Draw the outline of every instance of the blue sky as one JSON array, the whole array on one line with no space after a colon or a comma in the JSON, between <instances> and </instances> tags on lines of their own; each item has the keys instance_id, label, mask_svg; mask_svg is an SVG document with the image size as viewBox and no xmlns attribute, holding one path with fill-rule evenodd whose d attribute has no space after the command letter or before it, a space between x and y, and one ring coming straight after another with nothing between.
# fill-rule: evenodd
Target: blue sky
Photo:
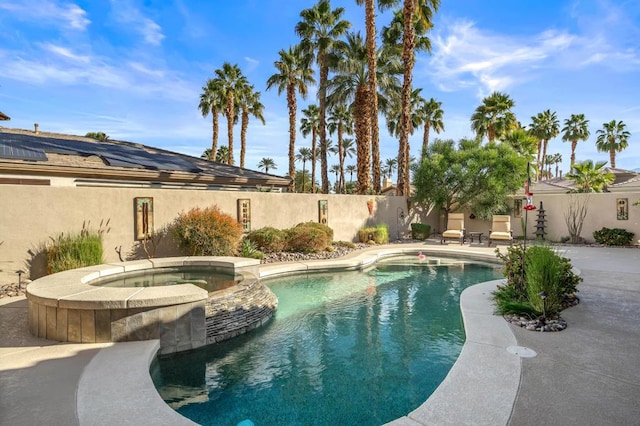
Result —
<instances>
[{"instance_id":1,"label":"blue sky","mask_svg":"<svg viewBox=\"0 0 640 426\"><path fill-rule=\"evenodd\" d=\"M127 140L198 156L211 144L211 119L202 117L197 108L202 86L224 62L237 63L253 85L261 91L267 125L254 121L249 126L246 167L254 169L262 157L272 157L279 168L272 173L287 173L288 117L285 99L274 90L266 91L266 79L274 73L279 50L299 42L294 30L300 11L316 3L311 0L236 0L232 2L213 0L144 1L130 0L92 1L0 0L0 110L13 118L4 126L31 129L36 121L42 130L82 135L90 131L103 131L115 139ZM422 96L435 98L443 103L445 130L439 137L458 139L472 136L469 118L483 97L496 90L508 93L516 102L515 113L524 126L531 122L531 116L547 109L555 110L561 122L572 114L583 113L590 121L591 139L578 145L577 159L609 160L608 154L595 151L595 132L612 119L624 121L631 134L629 148L617 155L617 168L640 168L640 2L607 0L566 1L562 0L443 0L431 34L432 54L420 54L414 72L414 87L423 87ZM363 31L364 9L353 0L332 0L332 6L346 8L344 18L352 22L352 29ZM562 153L564 162L561 170L568 170L570 146L558 137L549 143L548 153ZM383 159L397 156L397 142L381 129L381 153ZM412 154L418 155L422 135L419 131L411 138ZM309 98L297 101L300 109L316 101L314 87ZM378 15L378 27L388 24L389 14ZM309 146L310 142L298 135L297 146ZM239 156L239 125L234 148ZM219 142L226 145L226 133L223 129Z\"/></svg>"}]
</instances>

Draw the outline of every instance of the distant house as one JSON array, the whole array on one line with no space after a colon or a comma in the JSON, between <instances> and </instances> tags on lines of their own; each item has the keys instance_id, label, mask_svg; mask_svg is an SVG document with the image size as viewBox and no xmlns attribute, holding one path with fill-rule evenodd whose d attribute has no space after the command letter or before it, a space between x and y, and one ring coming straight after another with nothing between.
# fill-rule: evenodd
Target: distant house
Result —
<instances>
[{"instance_id":1,"label":"distant house","mask_svg":"<svg viewBox=\"0 0 640 426\"><path fill-rule=\"evenodd\" d=\"M135 143L115 140L101 141L86 137L46 132L23 130L0 127L0 183L63 186L142 187L217 190L241 190L248 191L265 190L284 191L288 186L291 179L220 163Z\"/></svg>"},{"instance_id":2,"label":"distant house","mask_svg":"<svg viewBox=\"0 0 640 426\"><path fill-rule=\"evenodd\" d=\"M616 168L605 168L604 171L613 173L615 178L614 182L605 189L605 192L635 192L640 191L640 173L632 170L627 170ZM538 194L547 193L566 193L576 189L573 181L564 177L544 180L535 183L532 187L531 191Z\"/></svg>"}]
</instances>

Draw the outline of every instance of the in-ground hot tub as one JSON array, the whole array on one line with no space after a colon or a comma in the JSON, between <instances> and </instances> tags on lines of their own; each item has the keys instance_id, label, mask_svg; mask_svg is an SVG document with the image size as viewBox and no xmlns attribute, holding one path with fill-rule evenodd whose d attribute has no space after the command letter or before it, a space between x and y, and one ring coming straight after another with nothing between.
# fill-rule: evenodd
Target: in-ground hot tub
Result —
<instances>
[{"instance_id":1,"label":"in-ground hot tub","mask_svg":"<svg viewBox=\"0 0 640 426\"><path fill-rule=\"evenodd\" d=\"M54 340L85 343L130 341L160 339L161 354L187 350L231 338L261 325L273 315L277 307L277 297L257 279L259 261L254 259L227 257L187 257L183 258L165 258L99 265L58 273L35 280L26 288L29 307L29 330L33 335ZM205 279L185 278L169 282L164 286L143 284L156 282L154 271L162 275L189 275L196 268L234 279L223 279L224 284L208 290L210 283ZM142 282L141 286L113 285L113 278L122 279L123 283Z\"/></svg>"}]
</instances>

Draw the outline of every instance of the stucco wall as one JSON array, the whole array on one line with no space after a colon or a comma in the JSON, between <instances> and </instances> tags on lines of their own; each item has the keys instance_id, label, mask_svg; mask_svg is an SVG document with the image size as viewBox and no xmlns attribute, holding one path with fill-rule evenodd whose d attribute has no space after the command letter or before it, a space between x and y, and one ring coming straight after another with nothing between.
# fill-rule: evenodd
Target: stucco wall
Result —
<instances>
[{"instance_id":1,"label":"stucco wall","mask_svg":"<svg viewBox=\"0 0 640 426\"><path fill-rule=\"evenodd\" d=\"M109 220L110 231L104 237L105 261L119 261L115 248L122 247L122 254L125 259L134 245L134 197L154 197L154 229L172 222L180 212L196 207L206 207L214 204L225 212L237 218L237 199L251 199L251 229L267 226L287 228L301 222L319 220L318 200L328 200L328 224L334 231L334 240L355 241L358 229L369 224L388 223L391 240L407 231L409 222L421 220L411 216L399 217L401 212L407 214L406 198L400 197L272 193L252 192L119 188L55 187L47 186L0 185L0 241L4 241L0 248L0 284L17 280L16 271L23 270L34 279L43 275L43 256L33 259L29 252L38 253L47 241L63 232L79 232L84 222L89 221L93 229L97 229L101 221ZM179 251L165 239L156 256L180 255ZM369 214L367 202L371 199L375 200L373 215Z\"/></svg>"}]
</instances>

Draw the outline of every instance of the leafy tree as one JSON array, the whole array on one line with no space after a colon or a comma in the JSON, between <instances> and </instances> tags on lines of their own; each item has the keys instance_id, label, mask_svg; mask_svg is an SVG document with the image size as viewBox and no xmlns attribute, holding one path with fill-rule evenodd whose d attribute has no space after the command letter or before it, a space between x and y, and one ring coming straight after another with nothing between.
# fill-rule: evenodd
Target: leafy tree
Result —
<instances>
[{"instance_id":1,"label":"leafy tree","mask_svg":"<svg viewBox=\"0 0 640 426\"><path fill-rule=\"evenodd\" d=\"M315 80L313 77L313 72L310 66L310 57L306 56L299 45L287 50L280 50L279 54L280 59L274 63L278 73L272 75L267 81L267 90L277 86L279 95L286 90L287 101L287 105L289 112L289 148L288 152L289 164L289 176L292 182L289 188L291 192L295 191L295 181L293 178L295 174L295 152L296 130L296 115L297 109L296 90L304 100L308 92L308 84L315 84ZM313 143L315 146L315 128L314 131ZM303 135L306 135L303 130Z\"/></svg>"},{"instance_id":2,"label":"leafy tree","mask_svg":"<svg viewBox=\"0 0 640 426\"><path fill-rule=\"evenodd\" d=\"M516 117L512 110L515 106L515 103L508 94L496 91L483 99L482 104L476 108L471 118L471 128L476 134L477 138L481 139L486 136L491 144L497 139L500 140L507 134L516 127L517 122Z\"/></svg>"},{"instance_id":3,"label":"leafy tree","mask_svg":"<svg viewBox=\"0 0 640 426\"><path fill-rule=\"evenodd\" d=\"M417 169L414 179L416 190L416 200L427 203L431 208L440 208L446 213L467 208L472 210L478 217L486 219L497 213L505 213L509 211L509 197L519 189L526 177L527 160L507 144L494 144L482 145L480 140L463 139L456 145L453 140L437 140L429 146L422 162Z\"/></svg>"},{"instance_id":4,"label":"leafy tree","mask_svg":"<svg viewBox=\"0 0 640 426\"><path fill-rule=\"evenodd\" d=\"M200 96L200 101L198 107L204 118L211 113L212 119L212 143L208 159L215 159L216 157L219 131L219 115L225 106L225 100L222 93L222 89L220 85L220 81L215 79L208 79L205 86L201 87L203 91Z\"/></svg>"},{"instance_id":5,"label":"leafy tree","mask_svg":"<svg viewBox=\"0 0 640 426\"><path fill-rule=\"evenodd\" d=\"M311 192L315 192L316 164L317 148L316 150L317 142L317 137L319 133L319 109L317 105L311 104L307 108L302 110L303 117L301 119L300 129L304 137L307 137L310 133L312 137L311 142L312 161L311 180L311 186L312 184Z\"/></svg>"},{"instance_id":6,"label":"leafy tree","mask_svg":"<svg viewBox=\"0 0 640 426\"><path fill-rule=\"evenodd\" d=\"M302 174L304 175L306 171L305 166L307 161L309 161L312 157L312 153L310 148L306 147L302 147L298 149L298 154L296 154L296 160L301 161L303 166L302 170ZM303 185L301 191L301 192L305 192L304 179L303 180Z\"/></svg>"},{"instance_id":7,"label":"leafy tree","mask_svg":"<svg viewBox=\"0 0 640 426\"><path fill-rule=\"evenodd\" d=\"M258 168L265 171L265 173L269 173L269 170L276 170L277 166L272 158L262 158L262 159L257 165Z\"/></svg>"},{"instance_id":8,"label":"leafy tree","mask_svg":"<svg viewBox=\"0 0 640 426\"><path fill-rule=\"evenodd\" d=\"M597 131L596 149L601 152L609 152L610 158L610 163L612 168L616 168L616 152L620 152L628 147L628 140L630 136L630 132L626 130L626 124L621 121L612 120L611 122L603 124L603 129Z\"/></svg>"},{"instance_id":9,"label":"leafy tree","mask_svg":"<svg viewBox=\"0 0 640 426\"><path fill-rule=\"evenodd\" d=\"M538 149L538 156L537 163L539 171L544 171L545 165L547 148L549 140L555 137L559 134L560 125L556 113L549 110L546 110L532 117L532 123L530 126L530 133L539 140ZM542 144L542 152L539 150Z\"/></svg>"},{"instance_id":10,"label":"leafy tree","mask_svg":"<svg viewBox=\"0 0 640 426\"><path fill-rule=\"evenodd\" d=\"M300 14L302 20L295 26L295 31L301 38L301 45L304 51L310 54L315 54L315 59L319 68L319 87L318 91L319 107L319 138L320 140L322 193L329 193L329 188L326 143L326 125L327 85L329 70L328 54L339 42L339 37L346 33L351 24L347 21L343 20L344 8L336 8L332 10L329 0L320 0L317 4L311 8L303 10Z\"/></svg>"},{"instance_id":11,"label":"leafy tree","mask_svg":"<svg viewBox=\"0 0 640 426\"><path fill-rule=\"evenodd\" d=\"M109 140L109 136L103 132L99 131L101 132L89 132L85 134L85 137L91 138L95 139L99 141L105 141Z\"/></svg>"},{"instance_id":12,"label":"leafy tree","mask_svg":"<svg viewBox=\"0 0 640 426\"><path fill-rule=\"evenodd\" d=\"M565 119L564 126L561 131L563 132L562 141L571 141L571 155L570 172L571 172L575 163L575 151L579 140L585 141L589 138L590 134L588 126L589 120L585 119L584 114L572 114L569 119Z\"/></svg>"},{"instance_id":13,"label":"leafy tree","mask_svg":"<svg viewBox=\"0 0 640 426\"><path fill-rule=\"evenodd\" d=\"M607 172L604 168L606 161L600 161L595 163L590 159L575 164L572 172L566 175L567 178L573 180L575 185L577 188L575 192L584 193L596 192L598 193L603 192L604 188L615 180L615 176L612 172Z\"/></svg>"},{"instance_id":14,"label":"leafy tree","mask_svg":"<svg viewBox=\"0 0 640 426\"><path fill-rule=\"evenodd\" d=\"M227 119L228 147L228 164L234 165L233 142L233 127L235 119L235 103L236 99L247 84L246 78L236 63L233 65L226 61L221 68L214 71L219 84L221 93L226 102L224 113Z\"/></svg>"}]
</instances>

